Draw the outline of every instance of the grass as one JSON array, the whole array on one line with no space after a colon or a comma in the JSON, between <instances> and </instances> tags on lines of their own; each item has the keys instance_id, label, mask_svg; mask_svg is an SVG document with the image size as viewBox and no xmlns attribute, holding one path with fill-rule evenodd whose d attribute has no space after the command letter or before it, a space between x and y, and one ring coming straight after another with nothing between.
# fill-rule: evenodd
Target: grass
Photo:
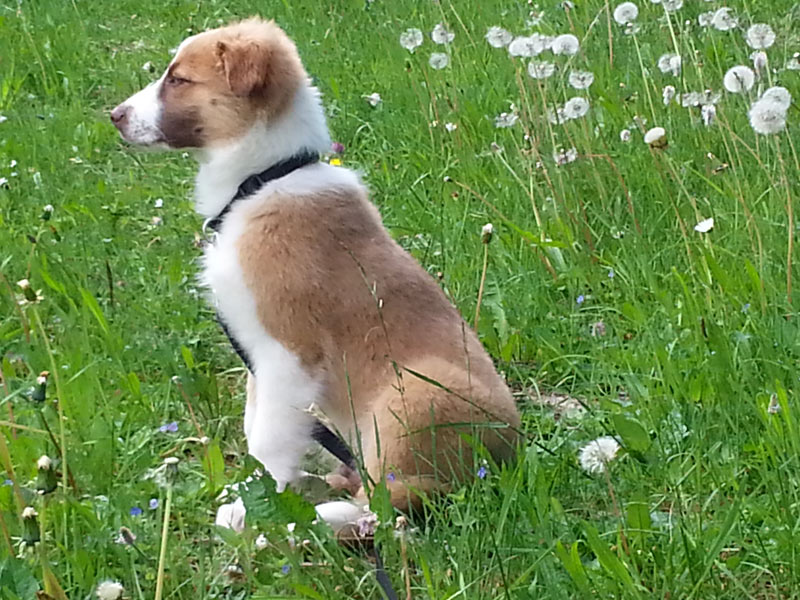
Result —
<instances>
[{"instance_id":1,"label":"grass","mask_svg":"<svg viewBox=\"0 0 800 600\"><path fill-rule=\"evenodd\" d=\"M284 496L273 512L253 516L254 528L238 536L213 528L214 498L223 485L252 471L241 431L243 372L195 283L200 223L191 206L193 163L188 154L137 154L121 144L106 115L112 106L155 77L184 36L255 12L274 17L292 35L324 96L334 138L346 146L343 163L363 172L391 232L433 274L471 322L481 286L479 334L519 394L530 439L515 465L458 490L402 535L393 535L394 517L377 494L373 503L383 522L376 535L393 585L414 598L800 598L800 488L797 376L800 355L794 204L800 196L797 103L788 110L788 130L776 136L756 136L746 114L757 90L738 96L722 90L722 75L734 64L751 64L742 30L752 23L771 23L778 40L767 52L772 69L757 86L783 85L800 98L800 72L782 68L800 48L800 8L788 0L730 3L742 26L730 33L698 28L697 15L719 4L692 2L668 17L661 6L642 1L635 37L612 21L600 0L577 1L571 11L546 2L540 26L527 26L531 4L493 2L277 2L75 1L0 5L0 116L0 237L0 469L0 599L31 598L40 587L56 598L88 598L102 579L120 580L129 598L152 598L158 583L165 598L378 598L373 567L362 552L340 548L323 526L309 523L308 503ZM559 68L550 80L531 80L524 62L489 46L482 37L491 24L516 32L575 33L583 43L575 57L549 57ZM603 474L587 475L577 464L578 449L603 434L616 436L624 448ZM704 127L699 111L660 101L665 84L683 91L722 91L714 125ZM447 69L433 70L426 61L435 48L427 34L440 21L455 33ZM592 109L582 118L554 126L541 115L575 94L589 98ZM59 489L45 496L35 495L36 461L44 453L57 460ZM586 409L578 414L558 414L538 399L555 391L578 398ZM145 475L170 455L181 459L174 486L166 489ZM22 548L22 515L27 504L37 509L41 543ZM411 55L398 44L399 35L410 26L427 32L423 46ZM565 81L571 66L595 73L588 92L574 92ZM666 51L682 54L681 76L660 73L655 63ZM664 126L670 145L652 150L641 141L644 129ZM44 299L20 307L17 281L27 278ZM41 370L51 371L45 403L33 400L30 392ZM514 105L521 118L511 129L495 129L494 117ZM485 276L481 227L494 223ZM552 153L573 147L578 160L556 167ZM163 521L167 521L164 576L158 576ZM135 547L115 542L123 525L136 535ZM712 231L696 233L693 225L712 216ZM363 98L375 91L384 100L374 109ZM270 545L255 550L257 532L266 532ZM286 522L299 522L290 544ZM177 433L158 429L175 420Z\"/></svg>"}]
</instances>

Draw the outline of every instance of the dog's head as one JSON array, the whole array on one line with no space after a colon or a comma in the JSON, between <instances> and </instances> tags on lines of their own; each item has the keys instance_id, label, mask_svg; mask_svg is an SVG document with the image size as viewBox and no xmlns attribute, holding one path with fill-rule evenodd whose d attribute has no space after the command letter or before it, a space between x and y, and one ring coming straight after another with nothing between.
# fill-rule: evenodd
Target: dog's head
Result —
<instances>
[{"instance_id":1,"label":"dog's head","mask_svg":"<svg viewBox=\"0 0 800 600\"><path fill-rule=\"evenodd\" d=\"M111 119L125 140L137 145L161 148L207 148L226 143L243 135L258 122L268 123L286 111L296 91L308 79L295 47L284 32L273 22L252 19L192 36L183 42L161 78L129 98L112 111Z\"/></svg>"}]
</instances>

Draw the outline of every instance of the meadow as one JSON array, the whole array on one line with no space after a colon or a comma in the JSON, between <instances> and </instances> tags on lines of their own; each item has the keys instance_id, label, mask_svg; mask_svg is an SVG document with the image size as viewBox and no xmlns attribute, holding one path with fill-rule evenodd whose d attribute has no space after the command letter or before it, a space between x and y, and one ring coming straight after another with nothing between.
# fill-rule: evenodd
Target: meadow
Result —
<instances>
[{"instance_id":1,"label":"meadow","mask_svg":"<svg viewBox=\"0 0 800 600\"><path fill-rule=\"evenodd\" d=\"M467 0L224 1L6 0L0 11L0 599L154 598L381 599L371 559L363 549L341 547L309 507L324 490L277 494L262 480L250 492L264 498L241 535L213 526L219 491L253 472L242 432L245 374L196 282L202 234L192 203L194 163L189 153L140 153L123 145L108 118L109 109L160 74L177 44L189 34L253 14L274 18L294 38L324 101L338 151L327 158L362 172L389 229L435 278L477 331L518 396L527 437L513 466L483 465L471 483L427 505L426 514L401 528L378 487L371 503L379 521L374 534L392 584L402 598L455 599L677 598L800 599L800 411L797 403L800 330L796 202L800 196L800 5L793 1L635 0L636 10L597 0L510 2Z\"/></svg>"}]
</instances>

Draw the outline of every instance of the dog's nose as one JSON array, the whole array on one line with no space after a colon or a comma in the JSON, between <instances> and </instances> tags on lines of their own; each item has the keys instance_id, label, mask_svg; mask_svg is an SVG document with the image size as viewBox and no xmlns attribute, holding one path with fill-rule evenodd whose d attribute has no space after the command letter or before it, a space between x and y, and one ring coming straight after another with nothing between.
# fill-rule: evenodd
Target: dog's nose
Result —
<instances>
[{"instance_id":1,"label":"dog's nose","mask_svg":"<svg viewBox=\"0 0 800 600\"><path fill-rule=\"evenodd\" d=\"M110 117L112 122L118 129L124 125L127 121L129 113L130 107L124 104L120 104L112 111Z\"/></svg>"}]
</instances>

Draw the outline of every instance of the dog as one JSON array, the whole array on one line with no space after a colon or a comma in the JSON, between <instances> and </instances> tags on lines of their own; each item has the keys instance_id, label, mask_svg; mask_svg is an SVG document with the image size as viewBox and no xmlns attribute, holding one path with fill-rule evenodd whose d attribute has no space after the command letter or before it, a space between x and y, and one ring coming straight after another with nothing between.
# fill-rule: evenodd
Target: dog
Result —
<instances>
[{"instance_id":1,"label":"dog","mask_svg":"<svg viewBox=\"0 0 800 600\"><path fill-rule=\"evenodd\" d=\"M159 149L193 149L199 163L194 202L216 239L206 247L202 277L226 332L249 368L243 426L250 454L260 461L282 490L301 476L301 461L312 444L317 422L307 408L314 404L360 459L369 483L385 482L393 505L403 512L417 508L426 494L450 490L454 482L475 475L476 445L500 462L514 455L521 420L511 394L479 340L430 275L390 237L359 176L351 170L321 162L319 156L330 151L331 141L319 92L312 84L293 41L272 21L254 18L192 36L182 42L163 76L113 109L111 119L124 140L134 145ZM353 522L367 501L368 482L362 482L351 501L318 506L318 513L331 523ZM243 527L240 513L230 518Z\"/></svg>"}]
</instances>

